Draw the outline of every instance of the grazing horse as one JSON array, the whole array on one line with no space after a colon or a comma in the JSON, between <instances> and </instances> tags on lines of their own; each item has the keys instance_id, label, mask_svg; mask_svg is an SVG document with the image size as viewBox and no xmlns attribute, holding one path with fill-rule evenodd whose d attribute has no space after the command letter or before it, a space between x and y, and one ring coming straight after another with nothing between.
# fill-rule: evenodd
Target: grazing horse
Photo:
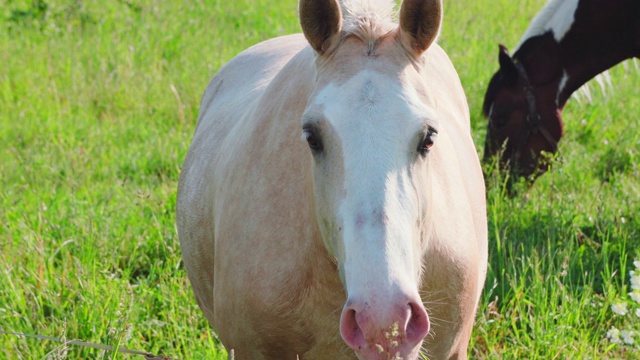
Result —
<instances>
[{"instance_id":1,"label":"grazing horse","mask_svg":"<svg viewBox=\"0 0 640 360\"><path fill-rule=\"evenodd\" d=\"M236 359L398 359L413 360L423 353L435 359L465 358L487 266L487 231L484 180L471 136L468 105L457 74L445 52L434 41L441 27L442 5L440 0L405 0L401 6L398 25L393 21L394 0L300 0L299 13L303 34L275 38L247 49L224 66L212 80L203 97L196 130L181 173L177 204L177 222L185 266L199 305L227 349L234 349Z\"/></svg>"},{"instance_id":2,"label":"grazing horse","mask_svg":"<svg viewBox=\"0 0 640 360\"><path fill-rule=\"evenodd\" d=\"M512 57L501 44L499 51L499 69L490 81L484 100L483 111L488 120L488 125L484 157L485 161L500 153L500 164L511 168L513 174L526 176L543 174L548 166L541 152L557 153L558 143L563 134L562 110L572 93L598 74L626 59L640 56L640 0L551 0L534 18Z\"/></svg>"}]
</instances>

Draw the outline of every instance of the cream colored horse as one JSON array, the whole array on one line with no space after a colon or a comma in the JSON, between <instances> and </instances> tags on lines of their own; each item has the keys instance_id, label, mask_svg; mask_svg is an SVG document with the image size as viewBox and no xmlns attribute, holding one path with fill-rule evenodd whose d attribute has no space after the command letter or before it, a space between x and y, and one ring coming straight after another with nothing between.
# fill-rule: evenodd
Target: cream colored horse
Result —
<instances>
[{"instance_id":1,"label":"cream colored horse","mask_svg":"<svg viewBox=\"0 0 640 360\"><path fill-rule=\"evenodd\" d=\"M232 59L212 80L203 97L196 132L184 164L179 185L177 219L185 266L202 310L228 349L234 349L237 359L375 359L416 359L422 351L432 359L465 358L487 264L487 238L484 182L470 131L468 106L457 74L444 51L433 43L439 31L443 12L440 0L404 0L399 15L399 26L393 22L393 0L300 0L300 18L304 34L281 37L258 44Z\"/></svg>"}]
</instances>

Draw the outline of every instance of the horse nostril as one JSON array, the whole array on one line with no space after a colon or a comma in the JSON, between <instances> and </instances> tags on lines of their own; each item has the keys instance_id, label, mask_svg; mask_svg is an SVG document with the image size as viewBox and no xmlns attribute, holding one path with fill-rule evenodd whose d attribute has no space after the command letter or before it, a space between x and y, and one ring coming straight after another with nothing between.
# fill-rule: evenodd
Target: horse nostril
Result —
<instances>
[{"instance_id":1,"label":"horse nostril","mask_svg":"<svg viewBox=\"0 0 640 360\"><path fill-rule=\"evenodd\" d=\"M349 308L345 308L342 313L341 317L340 326L341 335L344 340L351 348L356 349L362 348L366 343L363 331L358 322L356 310Z\"/></svg>"},{"instance_id":2,"label":"horse nostril","mask_svg":"<svg viewBox=\"0 0 640 360\"><path fill-rule=\"evenodd\" d=\"M430 331L430 323L428 315L425 311L424 306L412 303L409 303L409 317L407 321L406 328L406 338L409 343L418 342L423 340Z\"/></svg>"},{"instance_id":3,"label":"horse nostril","mask_svg":"<svg viewBox=\"0 0 640 360\"><path fill-rule=\"evenodd\" d=\"M429 318L424 307L421 303L411 301L394 305L389 305L383 308L374 309L365 306L361 303L349 303L342 311L340 324L341 336L347 345L356 351L377 351L381 350L386 351L414 348L419 345L429 332L430 328Z\"/></svg>"}]
</instances>

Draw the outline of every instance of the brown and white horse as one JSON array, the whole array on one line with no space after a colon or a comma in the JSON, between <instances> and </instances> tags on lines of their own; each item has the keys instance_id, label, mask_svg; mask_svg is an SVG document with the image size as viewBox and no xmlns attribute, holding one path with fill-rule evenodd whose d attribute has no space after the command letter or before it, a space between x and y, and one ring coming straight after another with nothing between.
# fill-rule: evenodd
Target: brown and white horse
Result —
<instances>
[{"instance_id":1,"label":"brown and white horse","mask_svg":"<svg viewBox=\"0 0 640 360\"><path fill-rule=\"evenodd\" d=\"M543 151L553 153L557 152L558 142L563 134L562 110L572 93L600 73L626 59L640 56L640 0L551 0L534 18L512 57L508 53L505 47L500 46L499 57L500 68L490 81L484 100L483 112L489 120L485 145L485 161L501 153L500 164L509 167L514 174L527 176L544 173L548 166L541 155Z\"/></svg>"},{"instance_id":2,"label":"brown and white horse","mask_svg":"<svg viewBox=\"0 0 640 360\"><path fill-rule=\"evenodd\" d=\"M434 43L441 25L442 6L439 0L404 0L399 15L399 26L393 22L393 0L300 0L299 15L304 34L286 36L263 42L241 53L218 72L203 95L196 131L181 173L177 207L177 223L185 265L199 305L227 348L235 350L236 359L384 359L417 359L421 351L434 359L465 358L487 266L487 231L484 181L470 132L468 105L457 74L444 51Z\"/></svg>"}]
</instances>

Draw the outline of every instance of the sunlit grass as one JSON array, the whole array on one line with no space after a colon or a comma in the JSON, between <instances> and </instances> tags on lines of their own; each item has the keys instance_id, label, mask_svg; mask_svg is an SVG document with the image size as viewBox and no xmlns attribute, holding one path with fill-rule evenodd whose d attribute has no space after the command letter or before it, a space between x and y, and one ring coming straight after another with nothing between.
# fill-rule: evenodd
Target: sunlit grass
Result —
<instances>
[{"instance_id":1,"label":"sunlit grass","mask_svg":"<svg viewBox=\"0 0 640 360\"><path fill-rule=\"evenodd\" d=\"M202 1L179 3L164 1L88 1L68 0L34 1L0 0L0 328L11 331L85 340L189 359L222 359L227 358L197 306L182 267L174 217L178 174L192 134L202 92L215 72L239 51L264 39L298 31L295 1ZM632 61L611 71L612 87L604 93L594 86L591 102L570 101L564 113L566 132L554 168L529 189L523 183L513 198L503 189L504 175L487 166L490 267L470 350L471 358L514 359L640 358L634 345L611 343L607 331L639 328L635 314L615 315L610 306L624 299L635 310L629 295L632 263L640 254L640 178L639 72ZM484 90L497 65L497 43L513 48L533 15L546 1L445 1L446 18L440 42L458 69L471 107L473 136L480 153L486 124L480 112ZM50 342L0 335L0 359L38 359L54 353L60 358L112 358L113 354Z\"/></svg>"}]
</instances>

